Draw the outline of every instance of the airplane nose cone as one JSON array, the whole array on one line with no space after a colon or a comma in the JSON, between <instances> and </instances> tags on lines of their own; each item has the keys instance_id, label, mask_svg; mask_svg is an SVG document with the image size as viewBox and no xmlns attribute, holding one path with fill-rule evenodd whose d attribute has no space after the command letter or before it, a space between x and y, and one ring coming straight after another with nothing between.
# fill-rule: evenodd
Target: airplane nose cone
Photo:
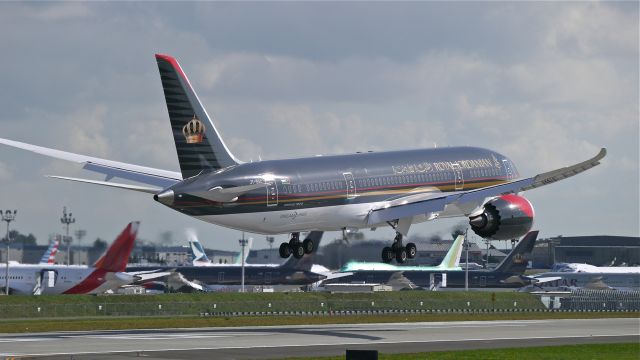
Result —
<instances>
[{"instance_id":1,"label":"airplane nose cone","mask_svg":"<svg viewBox=\"0 0 640 360\"><path fill-rule=\"evenodd\" d=\"M154 196L154 200L155 200L165 205L172 205L174 201L174 194L173 190L169 190L161 192L155 195Z\"/></svg>"}]
</instances>

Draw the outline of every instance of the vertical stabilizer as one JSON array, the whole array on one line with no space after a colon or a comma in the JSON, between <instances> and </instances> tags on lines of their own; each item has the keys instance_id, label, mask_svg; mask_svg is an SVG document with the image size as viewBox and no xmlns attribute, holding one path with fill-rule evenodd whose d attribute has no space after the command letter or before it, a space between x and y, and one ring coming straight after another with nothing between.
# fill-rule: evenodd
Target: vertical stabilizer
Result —
<instances>
[{"instance_id":1,"label":"vertical stabilizer","mask_svg":"<svg viewBox=\"0 0 640 360\"><path fill-rule=\"evenodd\" d=\"M223 141L206 111L199 100L188 79L175 58L167 55L155 54L160 74L179 162L183 178L188 178L196 175L204 170L214 170L234 165L239 163L230 152Z\"/></svg>"},{"instance_id":2,"label":"vertical stabilizer","mask_svg":"<svg viewBox=\"0 0 640 360\"><path fill-rule=\"evenodd\" d=\"M139 227L139 222L130 222L128 225L116 239L102 256L95 262L94 267L97 269L101 269L110 272L124 272L127 265L129 257L133 248L134 242L137 236L137 232Z\"/></svg>"},{"instance_id":3,"label":"vertical stabilizer","mask_svg":"<svg viewBox=\"0 0 640 360\"><path fill-rule=\"evenodd\" d=\"M186 233L187 235L192 257L192 265L197 266L204 264L212 263L209 258L208 258L204 249L198 239L195 230L191 229L187 229Z\"/></svg>"},{"instance_id":4,"label":"vertical stabilizer","mask_svg":"<svg viewBox=\"0 0 640 360\"><path fill-rule=\"evenodd\" d=\"M39 264L54 264L60 241L60 240L59 236L55 236L50 243L49 247L47 249L43 255L39 262Z\"/></svg>"},{"instance_id":5,"label":"vertical stabilizer","mask_svg":"<svg viewBox=\"0 0 640 360\"><path fill-rule=\"evenodd\" d=\"M456 239L453 243L451 247L442 261L438 266L438 268L445 269L455 269L459 268L460 264L460 259L462 252L464 240L464 235L458 235Z\"/></svg>"},{"instance_id":6,"label":"vertical stabilizer","mask_svg":"<svg viewBox=\"0 0 640 360\"><path fill-rule=\"evenodd\" d=\"M506 272L523 274L527 266L538 235L538 231L530 231L521 239L513 249L494 270L496 272Z\"/></svg>"}]
</instances>

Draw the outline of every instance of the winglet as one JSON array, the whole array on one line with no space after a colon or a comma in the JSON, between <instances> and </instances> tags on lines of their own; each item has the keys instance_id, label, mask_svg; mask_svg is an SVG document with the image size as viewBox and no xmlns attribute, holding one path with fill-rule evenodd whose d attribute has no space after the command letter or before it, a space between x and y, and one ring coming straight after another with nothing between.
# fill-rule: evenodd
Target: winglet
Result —
<instances>
[{"instance_id":1,"label":"winglet","mask_svg":"<svg viewBox=\"0 0 640 360\"><path fill-rule=\"evenodd\" d=\"M137 232L139 227L139 222L130 222L128 225L116 239L107 250L103 256L102 256L95 262L94 267L98 269L102 269L108 272L124 272L127 265L129 257L133 248L134 242L137 236Z\"/></svg>"}]
</instances>

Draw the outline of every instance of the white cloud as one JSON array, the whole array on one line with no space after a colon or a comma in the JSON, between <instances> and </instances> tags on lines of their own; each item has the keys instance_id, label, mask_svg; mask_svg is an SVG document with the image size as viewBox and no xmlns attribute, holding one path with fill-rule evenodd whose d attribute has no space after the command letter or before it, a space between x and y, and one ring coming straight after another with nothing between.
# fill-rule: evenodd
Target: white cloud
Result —
<instances>
[{"instance_id":1,"label":"white cloud","mask_svg":"<svg viewBox=\"0 0 640 360\"><path fill-rule=\"evenodd\" d=\"M603 55L617 53L628 55L638 55L638 15L637 8L633 11L626 12L609 4L598 2L586 2L584 3L574 3L569 6L562 7L552 15L544 41L544 45L558 52L576 51L583 55Z\"/></svg>"}]
</instances>

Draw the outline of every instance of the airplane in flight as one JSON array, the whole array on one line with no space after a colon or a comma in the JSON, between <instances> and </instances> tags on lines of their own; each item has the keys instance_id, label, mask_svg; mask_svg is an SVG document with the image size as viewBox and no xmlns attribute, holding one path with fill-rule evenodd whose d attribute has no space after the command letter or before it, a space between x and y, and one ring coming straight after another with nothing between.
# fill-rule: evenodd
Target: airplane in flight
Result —
<instances>
[{"instance_id":1,"label":"airplane in flight","mask_svg":"<svg viewBox=\"0 0 640 360\"><path fill-rule=\"evenodd\" d=\"M8 286L11 294L39 295L44 294L99 294L109 290L114 290L121 286L145 279L155 278L165 274L125 273L127 262L135 241L139 224L138 222L131 222L122 232L104 254L97 260L93 266L75 265L60 265L48 263L40 264L25 264L9 263ZM4 270L0 276L0 282L4 289L5 275Z\"/></svg>"},{"instance_id":2,"label":"airplane in flight","mask_svg":"<svg viewBox=\"0 0 640 360\"><path fill-rule=\"evenodd\" d=\"M476 147L453 147L309 157L242 163L229 150L176 59L170 56L157 54L156 58L181 172L168 171L66 152L2 138L0 143L49 156L83 164L83 168L105 175L104 181L58 176L49 177L148 193L158 202L188 216L232 229L263 234L291 234L290 241L281 243L279 250L281 257L302 257L314 248L313 243L300 240L300 231L342 231L389 226L396 231L392 244L382 249L382 261L402 263L416 255L417 248L414 243L403 244L412 224L450 217L467 217L472 230L481 237L499 240L516 238L528 232L533 224L534 212L532 204L519 193L568 178L596 166L607 153L604 148L593 158L577 164L529 177L521 178L514 163L507 157L495 151ZM143 185L110 181L114 178L137 182Z\"/></svg>"}]
</instances>

